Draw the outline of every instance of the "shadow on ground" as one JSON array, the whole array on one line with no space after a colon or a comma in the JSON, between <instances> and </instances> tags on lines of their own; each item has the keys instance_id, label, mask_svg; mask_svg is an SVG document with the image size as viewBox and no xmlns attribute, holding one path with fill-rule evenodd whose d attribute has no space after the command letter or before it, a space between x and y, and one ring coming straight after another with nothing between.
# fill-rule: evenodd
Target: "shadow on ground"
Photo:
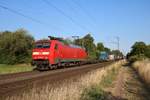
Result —
<instances>
[{"instance_id":1,"label":"shadow on ground","mask_svg":"<svg viewBox=\"0 0 150 100\"><path fill-rule=\"evenodd\" d=\"M126 82L125 85L125 87L124 87L128 94L129 94L135 97L140 98L140 100L150 100L150 90L148 86L142 79L138 74L138 72L133 68L131 63L125 63L127 64L123 65L123 68L124 66L130 76Z\"/></svg>"},{"instance_id":2,"label":"shadow on ground","mask_svg":"<svg viewBox=\"0 0 150 100\"><path fill-rule=\"evenodd\" d=\"M120 97L113 96L111 92L105 92L105 98L100 100L127 100L127 99Z\"/></svg>"}]
</instances>

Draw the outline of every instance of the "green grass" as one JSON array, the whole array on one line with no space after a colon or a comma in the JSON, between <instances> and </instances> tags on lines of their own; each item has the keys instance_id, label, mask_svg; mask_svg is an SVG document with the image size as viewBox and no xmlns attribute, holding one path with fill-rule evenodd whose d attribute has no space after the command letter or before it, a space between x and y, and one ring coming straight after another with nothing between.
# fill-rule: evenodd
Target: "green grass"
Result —
<instances>
[{"instance_id":1,"label":"green grass","mask_svg":"<svg viewBox=\"0 0 150 100\"><path fill-rule=\"evenodd\" d=\"M100 83L85 89L82 93L81 96L80 100L112 100L107 98L111 97L111 94L108 93L103 90L103 89L108 87L111 86L117 75L119 71L119 68L111 68L113 69L109 70L107 75L103 77Z\"/></svg>"},{"instance_id":2,"label":"green grass","mask_svg":"<svg viewBox=\"0 0 150 100\"><path fill-rule=\"evenodd\" d=\"M0 74L14 73L22 72L31 71L32 71L34 67L33 67L30 65L24 64L16 65L12 65L0 64Z\"/></svg>"},{"instance_id":3,"label":"green grass","mask_svg":"<svg viewBox=\"0 0 150 100\"><path fill-rule=\"evenodd\" d=\"M114 81L118 73L119 68L113 68L107 72L110 73L103 77L103 78L99 85L103 88L111 86L113 81Z\"/></svg>"},{"instance_id":4,"label":"green grass","mask_svg":"<svg viewBox=\"0 0 150 100\"><path fill-rule=\"evenodd\" d=\"M101 89L102 88L98 86L100 85L96 85L92 86L88 88L85 89L81 95L81 96L80 100L107 100L107 98L108 94Z\"/></svg>"}]
</instances>

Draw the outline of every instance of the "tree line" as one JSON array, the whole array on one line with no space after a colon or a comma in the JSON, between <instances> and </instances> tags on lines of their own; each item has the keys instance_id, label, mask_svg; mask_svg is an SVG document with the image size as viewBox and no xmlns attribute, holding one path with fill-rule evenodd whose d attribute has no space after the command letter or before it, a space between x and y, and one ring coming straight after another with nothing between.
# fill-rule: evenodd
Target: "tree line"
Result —
<instances>
[{"instance_id":1,"label":"tree line","mask_svg":"<svg viewBox=\"0 0 150 100\"><path fill-rule=\"evenodd\" d=\"M0 63L3 64L8 64L25 63L29 63L31 60L31 54L33 46L34 40L34 38L29 34L28 33L26 30L22 29L19 29L13 32L9 31L0 32Z\"/></svg>"},{"instance_id":2,"label":"tree line","mask_svg":"<svg viewBox=\"0 0 150 100\"><path fill-rule=\"evenodd\" d=\"M99 43L95 44L94 39L91 35L92 34L88 34L83 37L75 40L74 42L75 44L85 48L85 49L87 52L90 59L99 59L100 53L103 51L107 52L108 54L112 54L116 56L123 56L123 53L121 51L117 50L112 50L109 48L104 46L102 42L97 42Z\"/></svg>"},{"instance_id":3,"label":"tree line","mask_svg":"<svg viewBox=\"0 0 150 100\"><path fill-rule=\"evenodd\" d=\"M138 60L147 59L145 58L150 58L150 45L146 45L144 42L140 41L141 42L135 42L133 46L132 45L131 50L127 55L127 59L128 57L129 61L133 62Z\"/></svg>"},{"instance_id":4,"label":"tree line","mask_svg":"<svg viewBox=\"0 0 150 100\"><path fill-rule=\"evenodd\" d=\"M13 32L9 31L0 32L0 64L11 64L26 63L30 63L31 61L32 49L34 48L34 44L35 40L34 37L29 34L28 31L27 31L23 29L19 29ZM78 45L84 47L87 52L90 59L98 59L100 54L100 52L105 51L110 54L121 55L123 54L120 51L116 50L111 51L111 50L103 45L104 44L100 42L96 44L95 45L94 38L90 35L92 34L88 34L83 37L78 39L76 39L73 41L70 42L73 43L76 45Z\"/></svg>"}]
</instances>

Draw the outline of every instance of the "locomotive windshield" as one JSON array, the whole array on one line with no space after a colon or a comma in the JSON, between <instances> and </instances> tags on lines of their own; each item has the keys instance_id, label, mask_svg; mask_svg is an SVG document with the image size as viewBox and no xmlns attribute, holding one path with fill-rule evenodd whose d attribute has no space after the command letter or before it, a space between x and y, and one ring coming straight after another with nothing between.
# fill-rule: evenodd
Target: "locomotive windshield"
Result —
<instances>
[{"instance_id":1,"label":"locomotive windshield","mask_svg":"<svg viewBox=\"0 0 150 100\"><path fill-rule=\"evenodd\" d=\"M35 48L50 48L50 42L39 42L35 44Z\"/></svg>"}]
</instances>

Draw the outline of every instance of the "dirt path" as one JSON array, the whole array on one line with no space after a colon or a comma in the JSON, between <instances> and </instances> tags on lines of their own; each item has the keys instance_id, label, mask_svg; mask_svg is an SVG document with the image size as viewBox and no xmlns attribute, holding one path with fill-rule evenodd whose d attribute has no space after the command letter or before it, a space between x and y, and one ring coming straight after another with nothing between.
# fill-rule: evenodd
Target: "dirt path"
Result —
<instances>
[{"instance_id":1,"label":"dirt path","mask_svg":"<svg viewBox=\"0 0 150 100\"><path fill-rule=\"evenodd\" d=\"M150 92L148 92L148 91L143 83L143 81L142 83L135 71L133 71L133 69L127 65L124 65L124 66L120 68L119 73L116 78L111 87L108 89L106 89L110 91L108 92L111 92L112 95L116 97L120 100L150 100Z\"/></svg>"}]
</instances>

